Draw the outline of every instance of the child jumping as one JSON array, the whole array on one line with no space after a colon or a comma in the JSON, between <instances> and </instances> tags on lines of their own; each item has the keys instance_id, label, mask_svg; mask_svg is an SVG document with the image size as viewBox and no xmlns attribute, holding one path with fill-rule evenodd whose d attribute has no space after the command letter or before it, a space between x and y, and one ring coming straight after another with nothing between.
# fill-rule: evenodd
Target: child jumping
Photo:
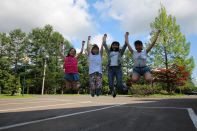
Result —
<instances>
[{"instance_id":1,"label":"child jumping","mask_svg":"<svg viewBox=\"0 0 197 131\"><path fill-rule=\"evenodd\" d=\"M68 52L67 56L64 56L63 52L62 54L61 52L61 56L64 61L64 77L66 85L66 90L69 90L78 91L79 87L79 81L78 64L78 59L82 53L84 48L85 41L82 41L82 47L80 52L76 57L76 50L74 48L70 48Z\"/></svg>"},{"instance_id":2,"label":"child jumping","mask_svg":"<svg viewBox=\"0 0 197 131\"><path fill-rule=\"evenodd\" d=\"M107 35L105 34L104 33L103 42L103 46L104 46L108 56L108 78L109 86L111 93L113 97L116 97L116 90L114 86L114 81L115 79L113 78L117 78L116 79L117 84L116 84L119 89L125 90L126 88L123 84L122 79L123 75L122 70L122 57L124 53L127 46L126 42L121 49L120 48L120 43L116 41L112 42L110 49L108 47L106 43L106 39Z\"/></svg>"},{"instance_id":3,"label":"child jumping","mask_svg":"<svg viewBox=\"0 0 197 131\"><path fill-rule=\"evenodd\" d=\"M94 44L92 46L90 51L90 42L91 36L88 36L87 47L87 52L89 64L89 79L90 93L93 98L95 95L95 93L98 97L101 93L102 83L102 61L103 47L103 43L101 46L100 52L99 49L98 45Z\"/></svg>"},{"instance_id":4,"label":"child jumping","mask_svg":"<svg viewBox=\"0 0 197 131\"><path fill-rule=\"evenodd\" d=\"M133 68L132 78L132 82L137 82L140 78L140 76L144 76L145 80L151 83L152 81L152 77L150 72L150 68L148 67L146 63L147 59L147 54L152 48L155 44L160 32L161 31L158 31L155 36L152 42L149 47L145 50L143 50L143 43L139 40L135 41L134 44L136 51L133 50L129 43L129 37L128 39L129 34L130 33L126 32L125 37L125 42L128 46L128 48L133 56L134 65Z\"/></svg>"}]
</instances>

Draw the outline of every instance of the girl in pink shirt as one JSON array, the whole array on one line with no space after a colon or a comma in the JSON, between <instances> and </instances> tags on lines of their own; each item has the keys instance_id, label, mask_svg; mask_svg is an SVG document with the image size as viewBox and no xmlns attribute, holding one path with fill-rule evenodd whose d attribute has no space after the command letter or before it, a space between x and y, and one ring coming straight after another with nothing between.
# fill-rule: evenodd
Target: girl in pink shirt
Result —
<instances>
[{"instance_id":1,"label":"girl in pink shirt","mask_svg":"<svg viewBox=\"0 0 197 131\"><path fill-rule=\"evenodd\" d=\"M82 53L84 48L85 41L82 41L82 46L81 51L76 57L76 50L74 48L70 48L68 52L67 56L63 56L65 55L61 53L62 58L64 61L64 73L65 73L64 75L66 90L68 90L72 89L74 91L78 91L79 87L80 83L79 85L79 81L78 64L78 59Z\"/></svg>"}]
</instances>

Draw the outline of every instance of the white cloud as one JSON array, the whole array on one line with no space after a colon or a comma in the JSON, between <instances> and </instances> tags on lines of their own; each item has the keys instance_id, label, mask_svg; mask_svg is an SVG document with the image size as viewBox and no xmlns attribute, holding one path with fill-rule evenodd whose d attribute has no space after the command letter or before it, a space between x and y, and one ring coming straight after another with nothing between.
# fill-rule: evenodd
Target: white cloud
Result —
<instances>
[{"instance_id":1,"label":"white cloud","mask_svg":"<svg viewBox=\"0 0 197 131\"><path fill-rule=\"evenodd\" d=\"M99 48L101 47L103 34L99 34L91 36L90 44L96 44L100 47ZM76 48L77 53L79 53L81 49L81 44L82 40L76 39L74 39L70 40L73 42L73 47ZM113 37L109 34L106 35L108 35L107 40L107 44L109 44L113 41ZM85 45L84 46L84 51L87 47L87 39L82 39L86 41ZM88 38L88 35L87 36Z\"/></svg>"},{"instance_id":2,"label":"white cloud","mask_svg":"<svg viewBox=\"0 0 197 131\"><path fill-rule=\"evenodd\" d=\"M80 48L76 48L76 52L78 53L82 50Z\"/></svg>"},{"instance_id":3,"label":"white cloud","mask_svg":"<svg viewBox=\"0 0 197 131\"><path fill-rule=\"evenodd\" d=\"M136 34L144 32L149 32L150 30L150 23L154 21L154 19L158 14L158 10L160 9L160 5L162 4L166 7L167 13L172 15L176 17L177 19L177 23L181 25L182 32L183 31L187 33L196 33L197 35L197 7L196 9L197 1L195 0L145 0L141 1L137 0L105 0L103 1L97 1L94 5L94 6L100 13L101 17L99 18L104 19L113 19L119 21L124 31L128 31L132 33Z\"/></svg>"},{"instance_id":4,"label":"white cloud","mask_svg":"<svg viewBox=\"0 0 197 131\"><path fill-rule=\"evenodd\" d=\"M94 24L92 19L90 15L88 14L88 10L89 6L86 0L46 0L48 1L40 0L1 0L0 9L1 9L0 14L0 32L8 32L16 28L20 28L25 31L27 32L36 27L42 27L48 24L53 25L54 29L58 31L70 39L73 37L83 38L87 34L91 34L89 33L95 32Z\"/></svg>"},{"instance_id":5,"label":"white cloud","mask_svg":"<svg viewBox=\"0 0 197 131\"><path fill-rule=\"evenodd\" d=\"M103 35L105 34L99 34L94 36L93 36L90 42L92 44L96 44L100 47L101 47ZM113 40L113 38L108 32L107 37L107 42L106 40L107 44L110 44Z\"/></svg>"}]
</instances>

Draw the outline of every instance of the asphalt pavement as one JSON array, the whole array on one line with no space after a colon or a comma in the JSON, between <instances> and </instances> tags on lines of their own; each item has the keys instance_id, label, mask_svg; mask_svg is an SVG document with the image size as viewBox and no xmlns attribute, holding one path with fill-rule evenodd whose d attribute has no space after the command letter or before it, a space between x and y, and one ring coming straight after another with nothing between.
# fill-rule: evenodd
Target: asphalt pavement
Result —
<instances>
[{"instance_id":1,"label":"asphalt pavement","mask_svg":"<svg viewBox=\"0 0 197 131\"><path fill-rule=\"evenodd\" d=\"M45 95L43 96L36 96L32 98L3 99L0 99L0 130L15 131L196 131L197 129L197 96L188 96L181 98L138 98L126 96L117 96L115 99L110 96L101 96L92 98L92 97L88 95L84 95L56 96Z\"/></svg>"}]
</instances>

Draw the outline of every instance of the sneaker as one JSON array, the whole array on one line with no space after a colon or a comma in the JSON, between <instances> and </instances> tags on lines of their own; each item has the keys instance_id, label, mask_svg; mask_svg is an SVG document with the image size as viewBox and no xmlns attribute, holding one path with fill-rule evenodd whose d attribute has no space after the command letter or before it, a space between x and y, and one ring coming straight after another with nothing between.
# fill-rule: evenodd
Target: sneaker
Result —
<instances>
[{"instance_id":1,"label":"sneaker","mask_svg":"<svg viewBox=\"0 0 197 131\"><path fill-rule=\"evenodd\" d=\"M96 94L97 96L101 95L101 89L96 89Z\"/></svg>"},{"instance_id":2,"label":"sneaker","mask_svg":"<svg viewBox=\"0 0 197 131\"><path fill-rule=\"evenodd\" d=\"M111 93L114 99L116 96L116 91L114 90L112 90L112 93Z\"/></svg>"},{"instance_id":3,"label":"sneaker","mask_svg":"<svg viewBox=\"0 0 197 131\"><path fill-rule=\"evenodd\" d=\"M91 90L90 93L93 98L95 95L95 90Z\"/></svg>"}]
</instances>

